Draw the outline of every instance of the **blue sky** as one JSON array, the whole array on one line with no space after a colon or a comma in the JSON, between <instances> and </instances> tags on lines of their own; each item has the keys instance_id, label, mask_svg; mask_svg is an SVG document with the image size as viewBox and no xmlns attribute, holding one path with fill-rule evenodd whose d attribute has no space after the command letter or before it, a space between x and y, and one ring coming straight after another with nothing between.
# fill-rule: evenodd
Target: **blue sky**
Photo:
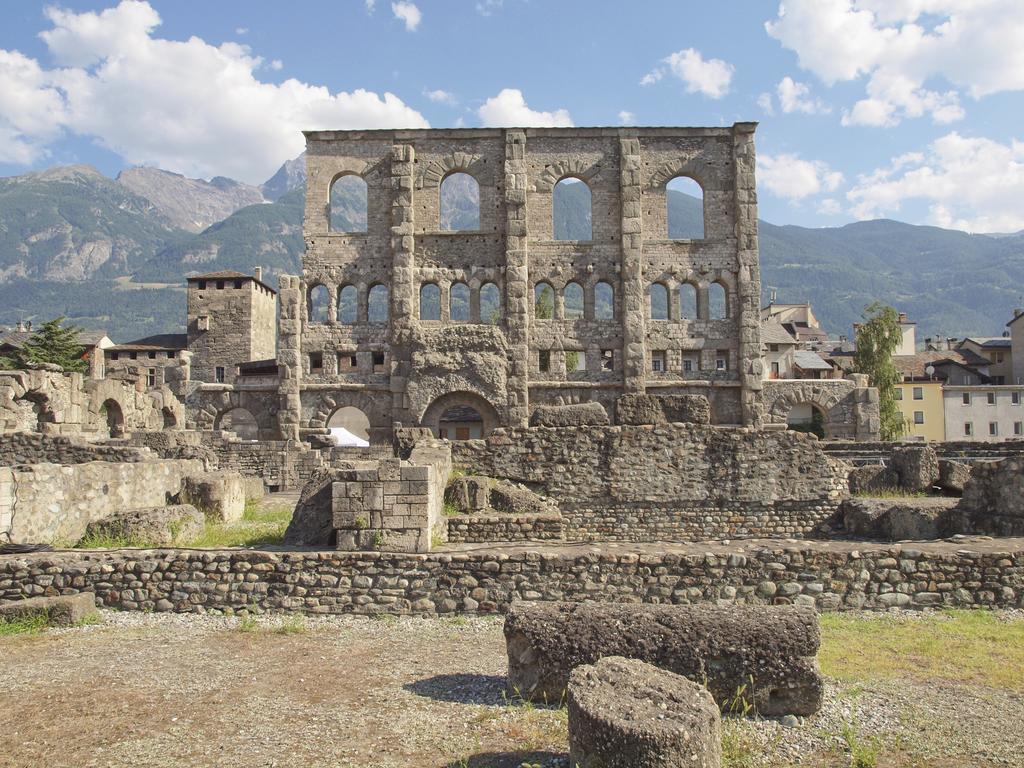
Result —
<instances>
[{"instance_id":1,"label":"blue sky","mask_svg":"<svg viewBox=\"0 0 1024 768\"><path fill-rule=\"evenodd\" d=\"M761 217L776 223L822 226L881 216L976 231L1024 230L1024 44L1024 4L1018 0L802 0L716 3L658 0L630 3L595 0L348 0L291 2L114 1L7 4L0 34L0 176L76 161L92 163L111 176L130 164L154 165L193 176L225 175L258 184L302 148L301 128L491 125L720 125L757 120Z\"/></svg>"}]
</instances>

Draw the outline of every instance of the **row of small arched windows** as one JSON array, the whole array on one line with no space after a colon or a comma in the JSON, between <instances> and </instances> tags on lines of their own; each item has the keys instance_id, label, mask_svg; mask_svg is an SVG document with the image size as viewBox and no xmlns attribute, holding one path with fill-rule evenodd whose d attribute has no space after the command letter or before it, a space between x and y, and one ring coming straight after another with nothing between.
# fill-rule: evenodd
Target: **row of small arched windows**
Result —
<instances>
[{"instance_id":1,"label":"row of small arched windows","mask_svg":"<svg viewBox=\"0 0 1024 768\"><path fill-rule=\"evenodd\" d=\"M709 285L705 296L702 296L697 286L691 283L684 283L678 287L678 298L671 302L670 297L676 291L670 291L666 285L655 282L648 287L649 316L651 320L704 319L714 320L725 319L730 316L726 287L717 281ZM673 311L673 307L678 308L678 313Z\"/></svg>"},{"instance_id":2,"label":"row of small arched windows","mask_svg":"<svg viewBox=\"0 0 1024 768\"><path fill-rule=\"evenodd\" d=\"M554 240L593 240L593 218L591 192L586 182L574 177L565 177L556 183L552 191L552 231ZM443 231L478 231L480 227L480 201L479 184L473 176L464 172L454 172L444 178L439 187L439 229ZM687 176L677 176L666 184L667 229L669 239L704 239L703 190L697 181ZM331 232L358 233L367 231L368 190L366 182L359 175L347 174L339 177L331 184L329 224Z\"/></svg>"},{"instance_id":3,"label":"row of small arched windows","mask_svg":"<svg viewBox=\"0 0 1024 768\"><path fill-rule=\"evenodd\" d=\"M327 287L321 284L312 287L309 292L307 304L309 320L314 323L327 323L332 317L342 324L354 324L360 322L366 322L376 324L386 324L389 317L389 292L387 286L380 284L372 285L361 298L357 287L351 284L342 286L338 292L336 302Z\"/></svg>"},{"instance_id":4,"label":"row of small arched windows","mask_svg":"<svg viewBox=\"0 0 1024 768\"><path fill-rule=\"evenodd\" d=\"M498 286L492 282L483 283L475 296L469 285L462 282L454 282L448 288L448 319L452 322L478 322L488 324L497 324L501 317L501 298ZM442 319L442 289L437 283L423 283L419 293L419 319L426 321L438 321Z\"/></svg>"}]
</instances>

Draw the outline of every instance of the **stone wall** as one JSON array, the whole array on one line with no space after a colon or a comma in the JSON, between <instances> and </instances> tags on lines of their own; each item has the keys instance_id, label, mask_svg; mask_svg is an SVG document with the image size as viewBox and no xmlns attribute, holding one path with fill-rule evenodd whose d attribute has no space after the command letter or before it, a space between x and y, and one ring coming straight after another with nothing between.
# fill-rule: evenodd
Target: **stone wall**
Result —
<instances>
[{"instance_id":1,"label":"stone wall","mask_svg":"<svg viewBox=\"0 0 1024 768\"><path fill-rule=\"evenodd\" d=\"M134 447L99 444L68 436L54 436L30 432L0 434L0 465L19 465L45 463L69 465L95 461L134 462L143 461L154 456L148 452Z\"/></svg>"},{"instance_id":2,"label":"stone wall","mask_svg":"<svg viewBox=\"0 0 1024 768\"><path fill-rule=\"evenodd\" d=\"M654 426L582 427L573 429L523 428L497 431L485 440L453 442L453 464L472 473L513 480L547 496L563 512L568 540L682 541L723 538L804 536L819 531L832 519L846 490L848 466L824 455L814 437L791 432L676 424Z\"/></svg>"},{"instance_id":3,"label":"stone wall","mask_svg":"<svg viewBox=\"0 0 1024 768\"><path fill-rule=\"evenodd\" d=\"M868 386L867 376L855 374L849 379L807 380L765 380L763 395L769 424L786 424L792 407L802 404L811 404L824 416L825 438L867 441L879 439L880 419L877 388Z\"/></svg>"},{"instance_id":4,"label":"stone wall","mask_svg":"<svg viewBox=\"0 0 1024 768\"><path fill-rule=\"evenodd\" d=\"M822 611L941 607L1024 607L1024 539L982 543L899 545L749 542L743 549L720 544L628 551L522 549L510 552L440 553L421 555L387 553L154 550L97 553L41 553L25 556L0 556L0 600L94 591L100 604L118 609L190 612L256 610L326 613L494 613L519 600L586 600L657 603L782 604L814 605Z\"/></svg>"},{"instance_id":5,"label":"stone wall","mask_svg":"<svg viewBox=\"0 0 1024 768\"><path fill-rule=\"evenodd\" d=\"M0 493L6 488L6 496L0 500L0 523L7 507L8 526L0 529L0 539L16 543L41 543L74 544L83 536L88 523L128 509L164 506L170 497L180 492L185 476L203 472L202 462L195 460L154 460L141 462L114 462L96 461L68 466L45 464L0 469Z\"/></svg>"},{"instance_id":6,"label":"stone wall","mask_svg":"<svg viewBox=\"0 0 1024 768\"><path fill-rule=\"evenodd\" d=\"M538 541L556 541L564 539L563 523L561 515L557 513L535 515L495 514L480 514L452 516L447 519L448 541L452 543L476 543Z\"/></svg>"}]
</instances>

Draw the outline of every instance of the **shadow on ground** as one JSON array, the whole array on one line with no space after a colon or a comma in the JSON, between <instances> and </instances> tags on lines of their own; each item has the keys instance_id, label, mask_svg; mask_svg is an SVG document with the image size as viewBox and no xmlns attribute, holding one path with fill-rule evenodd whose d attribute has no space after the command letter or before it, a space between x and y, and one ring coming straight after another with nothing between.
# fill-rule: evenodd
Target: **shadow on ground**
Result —
<instances>
[{"instance_id":1,"label":"shadow on ground","mask_svg":"<svg viewBox=\"0 0 1024 768\"><path fill-rule=\"evenodd\" d=\"M523 764L538 765L544 768L568 768L569 762L568 755L562 753L514 751L516 752L499 752L479 753L447 764L442 768L520 768Z\"/></svg>"},{"instance_id":2,"label":"shadow on ground","mask_svg":"<svg viewBox=\"0 0 1024 768\"><path fill-rule=\"evenodd\" d=\"M506 677L499 676L463 673L438 675L405 684L404 689L417 695L439 701L490 706L500 706L508 703L505 693Z\"/></svg>"}]
</instances>

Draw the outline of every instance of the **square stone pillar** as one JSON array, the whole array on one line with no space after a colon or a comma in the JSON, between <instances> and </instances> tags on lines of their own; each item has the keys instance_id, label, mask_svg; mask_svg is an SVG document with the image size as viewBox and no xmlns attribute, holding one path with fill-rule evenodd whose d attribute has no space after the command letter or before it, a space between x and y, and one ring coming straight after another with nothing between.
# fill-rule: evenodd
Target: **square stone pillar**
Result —
<instances>
[{"instance_id":1,"label":"square stone pillar","mask_svg":"<svg viewBox=\"0 0 1024 768\"><path fill-rule=\"evenodd\" d=\"M528 272L526 168L526 134L520 130L510 130L505 133L504 201L506 210L505 299L507 335L512 358L507 383L507 410L511 426L527 426L529 416L528 387L529 357L529 324L532 314Z\"/></svg>"},{"instance_id":2,"label":"square stone pillar","mask_svg":"<svg viewBox=\"0 0 1024 768\"><path fill-rule=\"evenodd\" d=\"M413 416L409 411L407 386L411 365L408 350L415 323L414 313L416 288L415 268L414 203L414 171L415 151L412 145L395 144L391 151L391 235L392 269L390 297L390 386L393 420L409 427L413 422Z\"/></svg>"},{"instance_id":3,"label":"square stone pillar","mask_svg":"<svg viewBox=\"0 0 1024 768\"><path fill-rule=\"evenodd\" d=\"M305 292L300 277L280 275L279 292L278 346L277 359L280 377L278 422L281 440L298 440L301 421L301 381L302 377L301 336L305 315Z\"/></svg>"},{"instance_id":4,"label":"square stone pillar","mask_svg":"<svg viewBox=\"0 0 1024 768\"><path fill-rule=\"evenodd\" d=\"M636 138L624 137L619 140L620 152L621 249L621 263L623 343L623 384L625 393L643 393L645 389L646 365L645 295L642 259L641 170L640 141Z\"/></svg>"}]
</instances>

